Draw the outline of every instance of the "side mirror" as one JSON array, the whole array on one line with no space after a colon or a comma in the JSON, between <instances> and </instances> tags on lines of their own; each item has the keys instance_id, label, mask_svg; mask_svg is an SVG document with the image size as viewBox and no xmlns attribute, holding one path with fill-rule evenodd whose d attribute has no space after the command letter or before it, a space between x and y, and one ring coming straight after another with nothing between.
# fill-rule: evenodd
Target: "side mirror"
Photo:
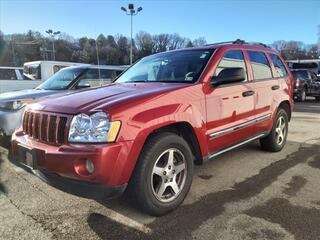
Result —
<instances>
[{"instance_id":1,"label":"side mirror","mask_svg":"<svg viewBox=\"0 0 320 240\"><path fill-rule=\"evenodd\" d=\"M81 82L81 81L76 85L76 89L90 88L92 86L87 82Z\"/></svg>"},{"instance_id":2,"label":"side mirror","mask_svg":"<svg viewBox=\"0 0 320 240\"><path fill-rule=\"evenodd\" d=\"M219 76L213 76L211 82L211 86L218 86L218 85L231 83L240 82L244 81L246 78L246 74L244 69L240 67L236 67L234 68L226 68L221 71L218 75Z\"/></svg>"}]
</instances>

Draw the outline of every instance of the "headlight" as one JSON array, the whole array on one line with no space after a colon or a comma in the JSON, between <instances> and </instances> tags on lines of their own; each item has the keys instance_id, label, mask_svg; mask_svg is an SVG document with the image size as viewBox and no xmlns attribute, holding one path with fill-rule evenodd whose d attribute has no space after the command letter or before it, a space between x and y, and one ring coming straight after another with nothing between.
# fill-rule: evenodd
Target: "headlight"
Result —
<instances>
[{"instance_id":1,"label":"headlight","mask_svg":"<svg viewBox=\"0 0 320 240\"><path fill-rule=\"evenodd\" d=\"M17 101L4 102L0 102L0 109L7 110L17 110L23 107L24 106L24 102L20 100L15 100Z\"/></svg>"},{"instance_id":2,"label":"headlight","mask_svg":"<svg viewBox=\"0 0 320 240\"><path fill-rule=\"evenodd\" d=\"M121 123L118 121L110 122L108 113L102 112L98 112L90 116L83 114L76 115L72 120L69 132L69 136L68 138L69 142L80 143L99 143L114 142L120 129Z\"/></svg>"},{"instance_id":3,"label":"headlight","mask_svg":"<svg viewBox=\"0 0 320 240\"><path fill-rule=\"evenodd\" d=\"M0 109L7 111L12 111L20 109L26 105L27 104L34 102L34 99L23 99L19 100L15 100L4 102L0 102Z\"/></svg>"}]
</instances>

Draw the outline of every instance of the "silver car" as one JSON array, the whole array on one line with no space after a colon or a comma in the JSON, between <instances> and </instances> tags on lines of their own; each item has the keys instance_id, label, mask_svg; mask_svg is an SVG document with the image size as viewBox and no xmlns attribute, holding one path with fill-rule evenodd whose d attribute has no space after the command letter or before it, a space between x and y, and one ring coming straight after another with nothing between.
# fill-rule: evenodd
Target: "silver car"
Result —
<instances>
[{"instance_id":1,"label":"silver car","mask_svg":"<svg viewBox=\"0 0 320 240\"><path fill-rule=\"evenodd\" d=\"M0 94L0 136L11 136L17 127L21 125L22 117L25 105L33 102L37 99L55 94L65 94L66 92L92 87L99 87L110 83L121 73L129 67L127 66L104 66L86 65L84 66L75 66L62 69L50 78L34 89L11 92Z\"/></svg>"}]
</instances>

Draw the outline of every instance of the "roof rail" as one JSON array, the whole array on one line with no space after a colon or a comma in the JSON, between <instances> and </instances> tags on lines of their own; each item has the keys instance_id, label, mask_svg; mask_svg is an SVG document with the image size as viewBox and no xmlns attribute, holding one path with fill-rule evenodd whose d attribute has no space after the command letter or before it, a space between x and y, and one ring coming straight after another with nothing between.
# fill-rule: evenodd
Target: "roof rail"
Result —
<instances>
[{"instance_id":1,"label":"roof rail","mask_svg":"<svg viewBox=\"0 0 320 240\"><path fill-rule=\"evenodd\" d=\"M250 42L247 44L258 45L268 48L272 48L271 47L263 43L257 42Z\"/></svg>"},{"instance_id":2,"label":"roof rail","mask_svg":"<svg viewBox=\"0 0 320 240\"><path fill-rule=\"evenodd\" d=\"M257 42L247 42L243 40L239 39L237 39L234 41L218 42L219 43L206 44L205 46L219 45L224 44L247 44L258 45L268 48L269 48L271 47L263 43Z\"/></svg>"}]
</instances>

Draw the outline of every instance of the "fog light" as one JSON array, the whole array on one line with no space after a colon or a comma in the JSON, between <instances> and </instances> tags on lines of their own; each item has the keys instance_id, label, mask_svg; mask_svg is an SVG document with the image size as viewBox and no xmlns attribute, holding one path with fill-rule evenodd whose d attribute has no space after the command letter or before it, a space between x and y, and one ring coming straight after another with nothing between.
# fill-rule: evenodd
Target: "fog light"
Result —
<instances>
[{"instance_id":1,"label":"fog light","mask_svg":"<svg viewBox=\"0 0 320 240\"><path fill-rule=\"evenodd\" d=\"M93 162L91 160L87 159L86 162L86 169L88 172L88 173L92 174L94 171L95 170Z\"/></svg>"}]
</instances>

